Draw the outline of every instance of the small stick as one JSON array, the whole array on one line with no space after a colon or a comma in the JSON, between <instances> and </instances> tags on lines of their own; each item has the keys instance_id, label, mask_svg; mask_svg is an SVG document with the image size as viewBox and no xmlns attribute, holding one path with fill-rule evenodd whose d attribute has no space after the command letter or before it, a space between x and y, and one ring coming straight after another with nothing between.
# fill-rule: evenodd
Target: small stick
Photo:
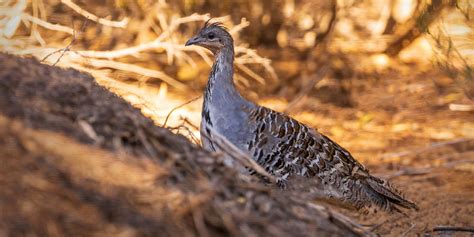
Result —
<instances>
[{"instance_id":1,"label":"small stick","mask_svg":"<svg viewBox=\"0 0 474 237\"><path fill-rule=\"evenodd\" d=\"M186 123L187 119L184 118L183 120L183 124L180 125L176 127L168 127L168 129L174 131L172 130L177 130L176 134L177 133L179 133L181 128L187 131L188 133L188 135L192 141L193 142L196 144L199 144L200 142L198 138L194 136L194 135L190 128L184 125Z\"/></svg>"},{"instance_id":2,"label":"small stick","mask_svg":"<svg viewBox=\"0 0 474 237\"><path fill-rule=\"evenodd\" d=\"M427 174L431 172L432 168L407 168L402 170L401 170L392 174L384 176L386 180L391 180L397 177L404 176L411 176L422 175ZM383 176L382 174L381 176Z\"/></svg>"},{"instance_id":3,"label":"small stick","mask_svg":"<svg viewBox=\"0 0 474 237\"><path fill-rule=\"evenodd\" d=\"M423 175L431 173L433 169L438 168L444 167L447 168L453 167L460 164L469 163L474 163L474 159L468 159L459 160L448 162L438 166L434 166L425 168L409 168L403 169L399 171L389 175L385 175L379 174L377 175L383 177L388 180L391 180L397 177L404 176L412 176Z\"/></svg>"},{"instance_id":4,"label":"small stick","mask_svg":"<svg viewBox=\"0 0 474 237\"><path fill-rule=\"evenodd\" d=\"M248 167L253 170L260 175L267 178L272 183L277 183L277 178L269 173L261 166L247 154L238 148L215 130L209 127L211 135L206 131L201 135L210 140L224 152L239 162L244 166Z\"/></svg>"},{"instance_id":5,"label":"small stick","mask_svg":"<svg viewBox=\"0 0 474 237\"><path fill-rule=\"evenodd\" d=\"M25 13L24 13L20 16L24 19L31 22L41 26L47 29L63 32L73 35L74 34L74 30L72 28L57 24L53 24L35 17Z\"/></svg>"},{"instance_id":6,"label":"small stick","mask_svg":"<svg viewBox=\"0 0 474 237\"><path fill-rule=\"evenodd\" d=\"M166 117L164 122L163 127L166 127L167 122L171 114L176 110L180 108L193 102L202 97L203 96L200 96L196 97L180 105L179 105L171 110Z\"/></svg>"},{"instance_id":7,"label":"small stick","mask_svg":"<svg viewBox=\"0 0 474 237\"><path fill-rule=\"evenodd\" d=\"M416 225L415 223L412 223L410 228L406 231L401 234L402 237L407 236L408 233L411 232Z\"/></svg>"},{"instance_id":8,"label":"small stick","mask_svg":"<svg viewBox=\"0 0 474 237\"><path fill-rule=\"evenodd\" d=\"M265 79L261 77L261 76L254 72L249 68L243 64L237 64L238 68L254 79L258 82L263 85L265 84Z\"/></svg>"},{"instance_id":9,"label":"small stick","mask_svg":"<svg viewBox=\"0 0 474 237\"><path fill-rule=\"evenodd\" d=\"M197 130L199 130L199 127L195 125L185 117L184 119L183 117L183 122L189 125L193 128Z\"/></svg>"},{"instance_id":10,"label":"small stick","mask_svg":"<svg viewBox=\"0 0 474 237\"><path fill-rule=\"evenodd\" d=\"M381 160L390 159L395 157L399 157L414 156L424 153L429 152L436 149L446 147L455 147L459 145L466 144L470 146L469 144L474 142L474 139L465 138L462 138L458 139L444 142L440 142L432 143L425 147L401 152L383 154L380 158Z\"/></svg>"},{"instance_id":11,"label":"small stick","mask_svg":"<svg viewBox=\"0 0 474 237\"><path fill-rule=\"evenodd\" d=\"M142 75L159 79L180 90L185 90L187 87L187 85L171 77L165 73L161 71L150 69L140 66L134 64L124 63L116 61L98 59L92 58L88 58L87 63L91 66L98 68L110 68L134 73ZM74 51L82 56L80 52Z\"/></svg>"},{"instance_id":12,"label":"small stick","mask_svg":"<svg viewBox=\"0 0 474 237\"><path fill-rule=\"evenodd\" d=\"M41 61L42 62L43 62L49 57L54 54L62 51L61 55L60 55L56 61L52 66L56 66L56 65L68 50L69 52L73 43L76 41L77 37L75 29L73 27L73 38L65 48L59 49L52 52L45 56ZM84 31L88 21L87 17L86 19L83 23L79 32L78 31L78 35Z\"/></svg>"},{"instance_id":13,"label":"small stick","mask_svg":"<svg viewBox=\"0 0 474 237\"><path fill-rule=\"evenodd\" d=\"M453 231L466 232L470 232L474 233L474 227L464 227L446 226L437 226L433 228L434 233L435 232L440 231Z\"/></svg>"},{"instance_id":14,"label":"small stick","mask_svg":"<svg viewBox=\"0 0 474 237\"><path fill-rule=\"evenodd\" d=\"M449 109L452 111L456 111L467 112L474 111L474 105L464 104L456 104L453 103L449 104Z\"/></svg>"}]
</instances>

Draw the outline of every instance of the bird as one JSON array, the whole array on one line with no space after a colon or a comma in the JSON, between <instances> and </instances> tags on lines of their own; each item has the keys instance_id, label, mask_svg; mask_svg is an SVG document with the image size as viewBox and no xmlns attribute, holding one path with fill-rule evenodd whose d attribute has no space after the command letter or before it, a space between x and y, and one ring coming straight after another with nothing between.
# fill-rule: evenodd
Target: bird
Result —
<instances>
[{"instance_id":1,"label":"bird","mask_svg":"<svg viewBox=\"0 0 474 237\"><path fill-rule=\"evenodd\" d=\"M279 183L285 183L290 177L297 176L317 179L321 181L328 196L333 197L358 209L381 209L390 212L394 211L401 212L400 208L411 209L419 209L415 203L407 199L394 187L385 180L374 176L346 150L328 137L283 113L261 106L242 97L233 82L234 64L234 40L226 27L221 22L212 22L208 20L195 36L186 41L185 46L195 45L208 49L214 56L214 61L203 96L202 119L200 129L202 146L205 150L216 151L220 149L212 140L212 133L218 133L239 149L246 153L269 173L278 178Z\"/></svg>"}]
</instances>

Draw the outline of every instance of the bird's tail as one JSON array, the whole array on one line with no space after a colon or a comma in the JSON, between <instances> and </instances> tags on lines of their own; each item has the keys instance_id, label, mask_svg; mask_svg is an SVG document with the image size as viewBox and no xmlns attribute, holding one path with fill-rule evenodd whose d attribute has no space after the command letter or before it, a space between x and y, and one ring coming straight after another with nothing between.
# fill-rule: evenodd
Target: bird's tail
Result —
<instances>
[{"instance_id":1,"label":"bird's tail","mask_svg":"<svg viewBox=\"0 0 474 237\"><path fill-rule=\"evenodd\" d=\"M373 176L369 175L361 184L366 194L365 196L369 199L368 201L372 204L374 204L380 208L388 211L392 211L401 212L399 208L400 207L408 209L413 209L418 210L417 205L413 202L404 198L398 190L392 186L386 181Z\"/></svg>"}]
</instances>

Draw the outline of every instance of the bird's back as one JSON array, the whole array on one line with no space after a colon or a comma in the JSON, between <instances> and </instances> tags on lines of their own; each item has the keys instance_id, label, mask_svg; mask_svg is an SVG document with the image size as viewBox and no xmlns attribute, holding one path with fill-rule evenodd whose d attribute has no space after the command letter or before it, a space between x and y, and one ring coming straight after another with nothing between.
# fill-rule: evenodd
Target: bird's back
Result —
<instances>
[{"instance_id":1,"label":"bird's back","mask_svg":"<svg viewBox=\"0 0 474 237\"><path fill-rule=\"evenodd\" d=\"M245 139L246 149L253 158L269 172L276 175L283 184L290 177L296 175L307 177L318 177L323 184L328 195L349 203L358 208L376 206L388 210L392 210L399 206L407 208L416 208L413 203L404 199L397 190L392 187L386 182L370 175L368 170L351 156L349 152L327 137L286 115L258 105L248 116L249 125L252 129Z\"/></svg>"}]
</instances>

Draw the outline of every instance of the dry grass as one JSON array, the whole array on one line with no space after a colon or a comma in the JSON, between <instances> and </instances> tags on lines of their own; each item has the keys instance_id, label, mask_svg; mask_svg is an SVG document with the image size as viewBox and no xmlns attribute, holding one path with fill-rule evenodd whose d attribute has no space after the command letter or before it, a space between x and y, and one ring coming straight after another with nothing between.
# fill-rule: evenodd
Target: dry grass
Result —
<instances>
[{"instance_id":1,"label":"dry grass","mask_svg":"<svg viewBox=\"0 0 474 237\"><path fill-rule=\"evenodd\" d=\"M167 93L171 90L181 93L193 91L188 79L181 80L179 69L194 79L202 61L211 66L213 59L209 52L199 47L184 47L184 42L209 18L209 14L192 14L184 17L175 13L165 1L159 1L143 8L149 9L145 18L135 14L123 14L115 20L97 16L92 10L95 3L82 7L70 0L62 0L58 2L51 0L34 0L30 2L23 0L11 0L0 3L0 50L12 54L23 56L33 56L47 64L69 68L69 67L92 74L100 83L116 93L128 99L133 104L142 108L146 114L162 125L165 116L174 107L179 105L183 99ZM277 78L269 59L262 57L243 43L236 45L236 66L239 72L236 76L238 83L248 86L255 81L260 84L265 84L266 78L274 80ZM224 22L239 43L239 32L250 24L244 17L235 26L227 15L212 20ZM181 117L173 116L168 126L177 126L182 123ZM156 104L154 90L158 84L160 105ZM193 134L199 138L199 134L191 127L184 125L189 129L193 130ZM71 16L75 19L72 24L68 23ZM117 8L107 7L113 13ZM109 47L111 41L116 43ZM162 103L165 99L169 103Z\"/></svg>"},{"instance_id":2,"label":"dry grass","mask_svg":"<svg viewBox=\"0 0 474 237\"><path fill-rule=\"evenodd\" d=\"M109 70L131 73L139 80L141 77L156 78L179 90L187 90L187 85L163 71L137 65L130 58L139 58L143 54L152 52L166 55L165 66L183 62L196 68L196 61L191 53L199 55L207 64L213 64L208 52L198 47L184 47L185 36L179 28L185 25L195 27L201 24L192 24L203 22L209 19L209 15L204 14L194 14L187 16L180 16L170 13L165 2L160 1L151 7L155 10L150 12L154 19L150 21L126 17L118 21L114 21L99 17L90 12L85 10L70 0L62 0L60 4L64 4L82 17L82 25L79 29L53 22L49 22L45 12L54 5L54 1L35 0L28 4L26 0L6 1L0 7L0 25L3 29L0 38L0 47L2 51L18 55L31 55L48 64L75 68L79 70L86 70L99 79L109 79L114 77ZM121 47L115 47L109 50L76 49L74 42L90 27L104 29L104 36L111 32L111 28L119 28L124 29L123 34L131 35L135 34L146 35L151 40L141 40L135 46ZM250 69L249 65L260 65L274 80L276 76L268 59L261 57L253 50L242 45L236 47L236 65L245 73L245 77L254 79L261 83L265 81L262 76ZM220 17L214 19L231 25L230 32L237 38L240 31L250 24L243 18L239 24L232 25L228 17ZM67 34L69 43L60 45L56 40L49 41L50 34L56 35ZM128 21L134 21L134 25L130 26ZM139 29L135 28L138 25L143 25ZM31 37L24 37L25 33ZM49 35L45 39L44 35Z\"/></svg>"}]
</instances>

